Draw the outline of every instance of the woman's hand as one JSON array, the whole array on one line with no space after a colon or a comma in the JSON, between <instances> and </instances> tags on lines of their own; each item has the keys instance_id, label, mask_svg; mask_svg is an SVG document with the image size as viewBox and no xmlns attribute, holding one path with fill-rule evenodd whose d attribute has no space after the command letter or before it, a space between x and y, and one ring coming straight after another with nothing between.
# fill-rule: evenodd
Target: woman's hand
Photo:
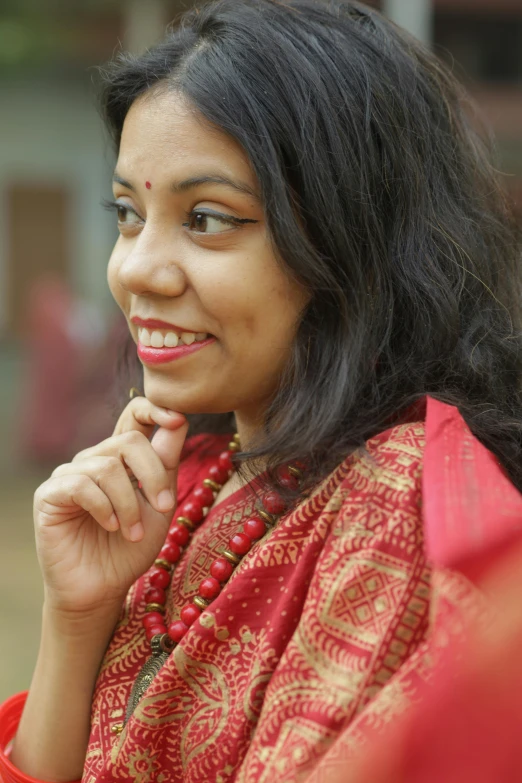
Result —
<instances>
[{"instance_id":1,"label":"woman's hand","mask_svg":"<svg viewBox=\"0 0 522 783\"><path fill-rule=\"evenodd\" d=\"M163 544L175 505L177 470L188 427L185 416L153 405L145 397L135 397L122 414L111 437L98 445L80 452L71 463L59 466L35 493L34 512L37 552L44 579L46 603L50 611L72 617L95 616L121 602L132 583L150 567ZM155 424L160 427L150 440ZM137 488L137 481L141 481L141 490Z\"/></svg>"}]
</instances>

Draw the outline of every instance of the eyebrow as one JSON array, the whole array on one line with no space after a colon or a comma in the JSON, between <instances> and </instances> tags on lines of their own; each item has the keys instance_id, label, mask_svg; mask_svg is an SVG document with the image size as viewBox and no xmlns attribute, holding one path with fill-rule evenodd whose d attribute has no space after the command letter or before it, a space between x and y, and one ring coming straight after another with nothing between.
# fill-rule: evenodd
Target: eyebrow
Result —
<instances>
[{"instance_id":1,"label":"eyebrow","mask_svg":"<svg viewBox=\"0 0 522 783\"><path fill-rule=\"evenodd\" d=\"M257 199L259 198L256 192L248 185L242 182L237 182L218 174L207 174L189 178L172 184L170 189L174 193L181 193L206 184L217 184L228 187ZM120 176L115 172L113 176L113 181L120 184L135 193L137 189L129 182Z\"/></svg>"}]
</instances>

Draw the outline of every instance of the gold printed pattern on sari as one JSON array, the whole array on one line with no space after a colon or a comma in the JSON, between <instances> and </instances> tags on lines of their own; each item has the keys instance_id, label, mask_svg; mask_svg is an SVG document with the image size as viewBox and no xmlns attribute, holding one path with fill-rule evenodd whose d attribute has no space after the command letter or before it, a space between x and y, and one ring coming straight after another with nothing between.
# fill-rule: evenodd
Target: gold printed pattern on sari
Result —
<instances>
[{"instance_id":1,"label":"gold printed pattern on sari","mask_svg":"<svg viewBox=\"0 0 522 783\"><path fill-rule=\"evenodd\" d=\"M134 779L155 783L209 783L246 783L302 781L347 725L356 727L350 741L357 743L357 724L364 715L373 721L384 721L411 700L412 688L398 678L410 661L417 660L427 636L431 598L430 569L424 558L421 510L421 488L424 422L415 422L394 427L367 442L366 449L349 457L313 493L250 550L222 591L175 649L147 691L121 737L110 733L113 712L124 708L136 674L149 652L140 621L144 611L144 579L132 589L127 606L104 660L94 698L92 731L85 773L98 783ZM168 599L168 618L178 618L180 608L193 596L212 562L254 507L254 498L244 489L214 508L198 531L173 576ZM193 454L190 481L194 484L205 471L204 458L196 470Z\"/></svg>"}]
</instances>

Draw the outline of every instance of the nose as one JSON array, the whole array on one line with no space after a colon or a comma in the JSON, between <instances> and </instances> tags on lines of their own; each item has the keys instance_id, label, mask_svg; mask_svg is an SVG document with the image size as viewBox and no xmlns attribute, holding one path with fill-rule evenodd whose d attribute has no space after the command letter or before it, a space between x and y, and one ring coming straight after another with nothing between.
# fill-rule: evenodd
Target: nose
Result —
<instances>
[{"instance_id":1,"label":"nose","mask_svg":"<svg viewBox=\"0 0 522 783\"><path fill-rule=\"evenodd\" d=\"M124 256L118 267L117 275L120 286L126 291L137 296L150 295L169 297L180 296L186 288L187 282L181 260L175 258L176 253L171 243L167 242L159 231L149 231L145 228L134 243L128 254Z\"/></svg>"}]
</instances>

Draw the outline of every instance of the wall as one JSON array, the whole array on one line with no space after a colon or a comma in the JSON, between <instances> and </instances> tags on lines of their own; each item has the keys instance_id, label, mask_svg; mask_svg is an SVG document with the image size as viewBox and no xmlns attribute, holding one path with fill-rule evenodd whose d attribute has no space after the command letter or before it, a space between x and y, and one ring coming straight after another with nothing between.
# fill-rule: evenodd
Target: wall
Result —
<instances>
[{"instance_id":1,"label":"wall","mask_svg":"<svg viewBox=\"0 0 522 783\"><path fill-rule=\"evenodd\" d=\"M110 180L113 164L112 154L97 113L90 84L82 82L37 81L0 81L1 130L0 161L0 334L6 318L6 276L8 260L7 206L6 195L9 183L16 182L65 185L72 195L70 235L70 280L75 290L90 299L94 299L109 307L109 296L105 280L105 269L115 235L114 218L100 207L101 199L110 195ZM29 215L27 229L32 230Z\"/></svg>"}]
</instances>

